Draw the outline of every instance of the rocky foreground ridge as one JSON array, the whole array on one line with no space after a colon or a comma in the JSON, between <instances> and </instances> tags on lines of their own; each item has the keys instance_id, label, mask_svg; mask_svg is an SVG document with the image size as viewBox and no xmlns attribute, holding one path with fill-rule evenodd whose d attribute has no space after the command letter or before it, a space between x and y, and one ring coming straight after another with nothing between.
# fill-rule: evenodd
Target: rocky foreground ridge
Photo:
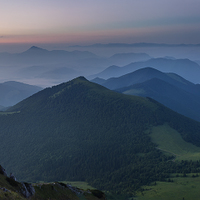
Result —
<instances>
[{"instance_id":1,"label":"rocky foreground ridge","mask_svg":"<svg viewBox=\"0 0 200 200\"><path fill-rule=\"evenodd\" d=\"M77 200L81 199L90 200L105 200L106 198L104 193L98 190L88 190L86 191L76 187L74 187L70 185L58 182L38 184L34 184L23 182L18 182L15 177L12 173L8 176L5 169L0 165L0 199L3 200L16 200L14 199L23 200L27 199L32 200L49 200L47 199L56 200Z\"/></svg>"},{"instance_id":2,"label":"rocky foreground ridge","mask_svg":"<svg viewBox=\"0 0 200 200\"><path fill-rule=\"evenodd\" d=\"M12 186L16 188L15 192L19 193L20 194L26 198L28 198L34 195L35 194L35 190L33 186L31 186L33 185L28 183L22 182L23 183L17 182L17 181L15 176L11 173L10 176L7 176L6 170L0 165L0 174L2 174L7 182ZM11 193L11 190L10 190L5 187L0 187L1 190L5 192Z\"/></svg>"}]
</instances>

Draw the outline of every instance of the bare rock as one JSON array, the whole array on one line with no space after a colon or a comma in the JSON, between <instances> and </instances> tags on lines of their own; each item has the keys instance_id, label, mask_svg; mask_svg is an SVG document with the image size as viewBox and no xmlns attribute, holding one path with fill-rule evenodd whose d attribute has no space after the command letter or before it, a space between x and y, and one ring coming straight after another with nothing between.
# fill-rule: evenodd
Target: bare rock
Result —
<instances>
[{"instance_id":1,"label":"bare rock","mask_svg":"<svg viewBox=\"0 0 200 200\"><path fill-rule=\"evenodd\" d=\"M20 189L20 193L26 198L28 198L34 195L35 194L35 190L33 186L31 184L27 183L23 182L25 183L21 183L22 185Z\"/></svg>"},{"instance_id":2,"label":"bare rock","mask_svg":"<svg viewBox=\"0 0 200 200\"><path fill-rule=\"evenodd\" d=\"M0 174L1 174L5 176L7 176L7 174L4 168L0 165Z\"/></svg>"}]
</instances>

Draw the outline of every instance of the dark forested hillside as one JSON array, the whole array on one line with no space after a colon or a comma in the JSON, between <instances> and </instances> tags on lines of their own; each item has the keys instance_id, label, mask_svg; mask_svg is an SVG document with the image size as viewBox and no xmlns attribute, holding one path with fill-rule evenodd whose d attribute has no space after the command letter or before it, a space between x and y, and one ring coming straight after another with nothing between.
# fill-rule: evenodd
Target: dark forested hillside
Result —
<instances>
[{"instance_id":1,"label":"dark forested hillside","mask_svg":"<svg viewBox=\"0 0 200 200\"><path fill-rule=\"evenodd\" d=\"M197 172L199 169L199 163L186 163L168 162L173 158L164 155L156 148L156 144L152 143L148 133L146 131L151 127L167 123L173 128L179 131L184 140L200 146L200 123L196 122L174 112L151 99L120 94L88 81L84 77L80 77L69 82L58 85L51 88L47 88L30 97L13 107L8 112L0 114L0 125L1 127L0 138L1 143L0 148L1 153L0 158L2 164L6 169L11 170L18 177L24 181L39 181L84 180L100 189L104 189L119 192L132 192L137 189L142 185L150 183L157 180L164 180L173 172Z\"/></svg>"}]
</instances>

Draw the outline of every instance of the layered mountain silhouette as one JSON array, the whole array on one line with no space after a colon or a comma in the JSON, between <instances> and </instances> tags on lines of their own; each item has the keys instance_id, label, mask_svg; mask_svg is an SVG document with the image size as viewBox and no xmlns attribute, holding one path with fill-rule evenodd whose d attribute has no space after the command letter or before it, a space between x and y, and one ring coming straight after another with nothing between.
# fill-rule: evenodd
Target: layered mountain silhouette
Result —
<instances>
[{"instance_id":1,"label":"layered mountain silhouette","mask_svg":"<svg viewBox=\"0 0 200 200\"><path fill-rule=\"evenodd\" d=\"M2 164L8 171L12 171L20 180L27 181L36 182L41 180L45 181L66 180L84 180L98 188L113 191L131 192L146 184L150 184L152 181L163 180L168 177L170 173L177 172L181 173L188 167L186 163L169 162L173 159L173 156L167 156L163 154L156 148L156 144L152 142L148 133L152 127L166 124L178 132L185 141L200 146L200 123L194 121L176 113L160 104L153 99L141 97L126 95L115 92L97 84L90 82L83 77L79 77L71 81L41 91L24 100L12 107L5 113L1 113L0 118L1 131L0 134L0 141L3 141L0 147L0 159ZM151 171L156 168L158 171Z\"/></svg>"},{"instance_id":2,"label":"layered mountain silhouette","mask_svg":"<svg viewBox=\"0 0 200 200\"><path fill-rule=\"evenodd\" d=\"M4 78L16 80L25 79L36 79L36 83L39 76L40 79L52 79L59 80L56 82L63 82L63 79L58 77L52 77L52 71L57 71L61 77L65 75L65 80L70 80L78 76L83 75L88 73L88 71L94 72L103 68L107 65L107 60L105 59L102 60L99 56L87 51L79 51L77 50L73 51L55 50L51 51L34 46L29 49L21 53L16 53L12 54L8 53L0 53L1 64L0 68L1 74L5 73ZM15 72L14 76L11 72L7 73L8 69L13 69L11 70ZM59 72L62 67L66 69L63 75L63 71ZM7 74L11 75L7 78ZM97 66L94 69L94 64Z\"/></svg>"},{"instance_id":3,"label":"layered mountain silhouette","mask_svg":"<svg viewBox=\"0 0 200 200\"><path fill-rule=\"evenodd\" d=\"M151 58L148 54L142 53L128 53L114 54L113 56L109 57L102 57L95 55L95 54L88 51L82 51L76 50L72 51L58 50L54 50L50 51L45 49L34 46L33 46L27 50L21 53L12 54L8 53L0 53L1 62L2 66L4 64L8 65L17 64L15 65L24 64L33 64L31 65L40 64L38 65L47 64L54 64L67 63L70 65L74 65L74 67L78 67L79 64L81 66L79 67L84 67L88 66L92 67L96 66L96 68L100 67L100 66L105 68L107 64L108 65L114 64L121 65L127 64L133 62L144 60Z\"/></svg>"},{"instance_id":4,"label":"layered mountain silhouette","mask_svg":"<svg viewBox=\"0 0 200 200\"><path fill-rule=\"evenodd\" d=\"M97 77L101 78L106 79L113 77L118 77L142 68L150 67L154 68L163 72L170 72L175 73L190 81L194 83L200 83L199 79L200 73L200 66L196 63L188 59L179 59L159 58L154 58L149 60L140 62L135 62L130 64L123 67L114 66L110 67L99 73L89 77L91 79Z\"/></svg>"},{"instance_id":5,"label":"layered mountain silhouette","mask_svg":"<svg viewBox=\"0 0 200 200\"><path fill-rule=\"evenodd\" d=\"M79 76L88 76L103 70L108 66L112 65L116 65L123 66L133 62L146 60L151 58L150 56L144 53L122 53L107 57L99 56L95 54L88 51L82 51L76 50L72 51L58 50L54 50L50 51L45 49L33 46L25 51L21 53L0 53L0 72L2 77L4 81L9 80L31 79L31 82L36 84L43 80L47 80L50 86L66 81L71 80ZM46 86L40 85L44 88ZM37 80L40 79L40 81Z\"/></svg>"},{"instance_id":6,"label":"layered mountain silhouette","mask_svg":"<svg viewBox=\"0 0 200 200\"><path fill-rule=\"evenodd\" d=\"M13 81L9 81L0 84L0 105L4 107L12 106L16 104L26 98L43 89L40 87L27 84L26 84L19 82Z\"/></svg>"},{"instance_id":7,"label":"layered mountain silhouette","mask_svg":"<svg viewBox=\"0 0 200 200\"><path fill-rule=\"evenodd\" d=\"M153 68L143 68L133 72L117 78L111 78L107 80L98 79L94 79L93 81L113 90L116 90L125 94L142 96L146 97L150 97L175 111L180 113L186 116L194 119L200 121L200 115L199 117L200 107L200 88L199 84L194 84L186 80L180 76L176 74L172 73L164 73L160 71Z\"/></svg>"},{"instance_id":8,"label":"layered mountain silhouette","mask_svg":"<svg viewBox=\"0 0 200 200\"><path fill-rule=\"evenodd\" d=\"M34 46L32 46L32 47L25 51L21 53L11 54L7 54L6 53L7 57L2 57L2 63L11 64L9 63L13 64L15 62L19 64L27 64L31 63L33 64L37 63L41 64L48 63L48 64L53 62L54 63L66 61L68 61L72 60L76 58L77 60L80 59L85 59L97 57L96 55L90 52L86 51L72 51L72 52L61 50L57 50L49 51L45 49ZM60 61L58 60L59 58L60 60ZM1 53L0 55L1 57Z\"/></svg>"}]
</instances>

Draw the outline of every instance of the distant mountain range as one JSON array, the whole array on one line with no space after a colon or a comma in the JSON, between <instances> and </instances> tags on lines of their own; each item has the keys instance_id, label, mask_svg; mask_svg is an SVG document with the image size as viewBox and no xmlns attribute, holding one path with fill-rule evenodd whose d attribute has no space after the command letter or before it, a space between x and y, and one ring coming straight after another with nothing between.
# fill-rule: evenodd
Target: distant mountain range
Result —
<instances>
[{"instance_id":1,"label":"distant mountain range","mask_svg":"<svg viewBox=\"0 0 200 200\"><path fill-rule=\"evenodd\" d=\"M198 163L188 162L170 162L175 157L165 155L157 148L157 144L152 142L150 135L152 127L162 127L165 123L172 130L177 132L180 138L191 145L200 146L200 123L185 117L165 107L151 98L147 98L121 94L110 90L97 84L90 82L83 77L79 77L71 81L48 88L41 91L24 100L12 107L6 112L0 114L0 124L1 128L0 137L0 141L3 141L0 146L0 159L2 164L8 171L12 171L21 180L35 182L39 181L72 180L85 180L97 188L113 192L132 193L143 185L149 184L155 181L160 180L165 181L170 175L170 173L180 173L193 171L198 172Z\"/></svg>"},{"instance_id":2,"label":"distant mountain range","mask_svg":"<svg viewBox=\"0 0 200 200\"><path fill-rule=\"evenodd\" d=\"M173 72L194 83L200 83L200 78L199 80L200 74L200 66L196 63L188 59L179 59L159 58L154 58L146 61L136 62L127 65L123 67L113 66L109 67L101 72L92 76L87 77L91 80L95 78L96 77L107 79L113 77L118 77L142 68L149 67L151 67L159 70L163 72Z\"/></svg>"},{"instance_id":3,"label":"distant mountain range","mask_svg":"<svg viewBox=\"0 0 200 200\"><path fill-rule=\"evenodd\" d=\"M39 83L40 81L47 80L46 82L49 82L49 86L67 81L79 76L87 76L98 72L104 70L107 66L114 65L123 66L133 62L147 60L151 58L148 54L142 53L120 53L105 57L95 55L95 54L88 51L80 51L76 50L72 51L56 50L51 51L34 46L29 49L21 53L0 53L0 72L3 81L11 80L20 80L24 79L32 80L31 82Z\"/></svg>"},{"instance_id":4,"label":"distant mountain range","mask_svg":"<svg viewBox=\"0 0 200 200\"><path fill-rule=\"evenodd\" d=\"M18 63L21 64L30 64L28 63L37 64L51 64L65 61L69 61L75 59L87 59L97 57L96 55L90 52L86 51L72 51L72 52L61 50L57 50L49 51L45 49L40 48L35 46L32 46L31 48L26 51L21 53L12 54L6 53L0 54L1 62L1 63L10 64Z\"/></svg>"},{"instance_id":5,"label":"distant mountain range","mask_svg":"<svg viewBox=\"0 0 200 200\"><path fill-rule=\"evenodd\" d=\"M101 57L94 54L88 51L82 51L74 50L76 51L54 50L50 51L34 46L33 46L25 52L13 54L9 53L0 53L1 63L1 65L10 65L17 64L15 65L23 64L36 65L51 64L51 65L55 64L68 63L66 64L71 65L76 69L81 69L78 65L82 67L90 66L95 64L95 67L104 66L114 64L122 65L127 64L138 61L150 59L151 58L148 54L144 53L119 53L109 57Z\"/></svg>"},{"instance_id":6,"label":"distant mountain range","mask_svg":"<svg viewBox=\"0 0 200 200\"><path fill-rule=\"evenodd\" d=\"M200 121L200 84L194 84L188 81L176 74L172 73L164 73L160 71L153 68L143 68L133 72L117 78L111 78L107 80L99 79L94 79L93 81L106 87L110 89L115 90L121 92L125 94L141 96L146 97L150 97L177 112L194 119Z\"/></svg>"},{"instance_id":7,"label":"distant mountain range","mask_svg":"<svg viewBox=\"0 0 200 200\"><path fill-rule=\"evenodd\" d=\"M7 81L9 82L0 83L0 105L2 106L1 110L2 109L5 107L12 106L16 104L26 98L43 89L43 88L36 86L25 84L20 82L12 81Z\"/></svg>"},{"instance_id":8,"label":"distant mountain range","mask_svg":"<svg viewBox=\"0 0 200 200\"><path fill-rule=\"evenodd\" d=\"M104 47L200 47L200 44L173 44L157 43L133 43L129 44L125 43L110 43L106 44L96 43L96 44L84 46L79 45L71 46L74 47L98 47L98 48L102 47L106 48Z\"/></svg>"}]
</instances>

